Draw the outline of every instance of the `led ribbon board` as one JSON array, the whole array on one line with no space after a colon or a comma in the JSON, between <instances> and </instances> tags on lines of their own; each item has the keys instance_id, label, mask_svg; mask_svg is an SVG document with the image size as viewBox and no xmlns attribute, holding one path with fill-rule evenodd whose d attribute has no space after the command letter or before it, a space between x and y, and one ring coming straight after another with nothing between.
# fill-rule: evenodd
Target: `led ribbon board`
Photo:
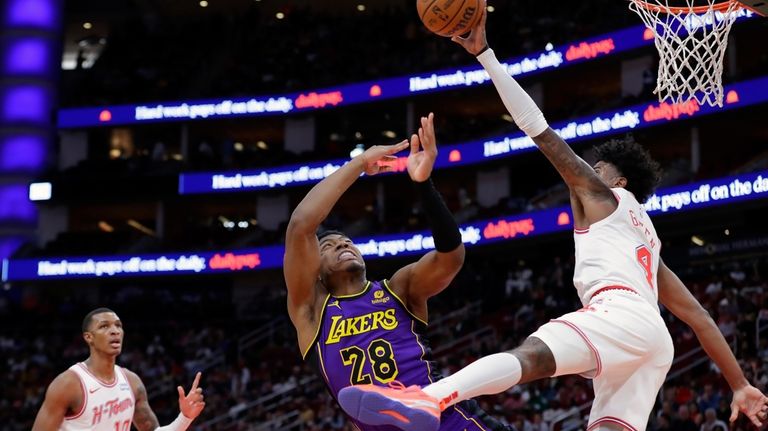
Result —
<instances>
[{"instance_id":1,"label":"led ribbon board","mask_svg":"<svg viewBox=\"0 0 768 431\"><path fill-rule=\"evenodd\" d=\"M275 245L252 249L194 253L172 253L162 254L78 257L6 260L2 261L2 281L10 281L81 278L111 278L131 276L184 275L199 274L222 274L281 267L285 246ZM768 197L768 170L743 175L727 177L664 189L651 196L645 205L649 214L661 214L677 212L764 198ZM466 246L483 245L573 229L572 215L569 207L562 207L461 225L462 240ZM365 258L370 259L417 254L422 254L434 248L434 241L428 231L412 233L358 238L353 239Z\"/></svg>"},{"instance_id":2,"label":"led ribbon board","mask_svg":"<svg viewBox=\"0 0 768 431\"><path fill-rule=\"evenodd\" d=\"M725 86L726 101L723 107L700 106L695 100L681 104L659 103L647 103L585 117L573 121L553 123L552 127L569 143L615 134L685 119L707 115L745 106L768 102L768 77ZM179 179L179 194L191 194L241 192L313 184L329 176L347 161L340 159L258 170L190 173L181 173ZM537 148L532 140L520 132L488 139L442 146L435 163L436 169L481 163L498 158L507 157ZM399 157L392 172L402 172L406 170L406 157Z\"/></svg>"},{"instance_id":3,"label":"led ribbon board","mask_svg":"<svg viewBox=\"0 0 768 431\"><path fill-rule=\"evenodd\" d=\"M158 102L150 104L124 105L60 109L58 113L58 127L63 128L74 128L107 125L122 125L158 122L191 121L215 118L229 118L293 114L426 93L483 85L490 81L488 74L479 66L440 70L429 73L383 79L287 94L250 97ZM569 65L600 58L653 44L653 34L641 25L571 43L548 50L510 59L503 63L512 76L524 77ZM753 12L741 9L738 20L743 20L754 16Z\"/></svg>"}]
</instances>

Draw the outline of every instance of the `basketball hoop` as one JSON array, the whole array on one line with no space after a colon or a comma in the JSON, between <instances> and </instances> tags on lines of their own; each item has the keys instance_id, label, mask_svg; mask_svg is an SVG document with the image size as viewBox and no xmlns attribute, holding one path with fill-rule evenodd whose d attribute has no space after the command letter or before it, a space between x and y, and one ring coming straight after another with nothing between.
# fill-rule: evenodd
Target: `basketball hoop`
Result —
<instances>
[{"instance_id":1,"label":"basketball hoop","mask_svg":"<svg viewBox=\"0 0 768 431\"><path fill-rule=\"evenodd\" d=\"M670 101L674 103L683 103L693 99L699 103L722 107L723 103L722 75L724 55L730 30L737 17L742 4L734 0L721 1L713 0L678 0L684 6L671 6L672 0L630 0L629 8L638 14L646 25L653 33L655 45L660 55L657 83L654 93L658 94L660 101Z\"/></svg>"}]
</instances>

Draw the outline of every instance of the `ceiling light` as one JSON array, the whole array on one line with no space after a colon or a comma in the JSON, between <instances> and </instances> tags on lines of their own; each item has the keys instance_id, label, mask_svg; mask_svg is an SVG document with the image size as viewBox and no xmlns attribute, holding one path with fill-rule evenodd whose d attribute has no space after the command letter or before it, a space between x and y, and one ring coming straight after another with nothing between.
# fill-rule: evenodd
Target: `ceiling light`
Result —
<instances>
[{"instance_id":1,"label":"ceiling light","mask_svg":"<svg viewBox=\"0 0 768 431\"><path fill-rule=\"evenodd\" d=\"M105 232L113 232L115 228L105 221L99 221L98 224L99 229L100 229Z\"/></svg>"},{"instance_id":2,"label":"ceiling light","mask_svg":"<svg viewBox=\"0 0 768 431\"><path fill-rule=\"evenodd\" d=\"M244 229L248 228L249 226L249 225L248 221L239 221L238 223L238 227Z\"/></svg>"},{"instance_id":3,"label":"ceiling light","mask_svg":"<svg viewBox=\"0 0 768 431\"><path fill-rule=\"evenodd\" d=\"M201 0L199 3L200 7L202 7L204 8L208 6L208 1L206 0Z\"/></svg>"},{"instance_id":4,"label":"ceiling light","mask_svg":"<svg viewBox=\"0 0 768 431\"><path fill-rule=\"evenodd\" d=\"M396 133L395 132L390 130L385 130L387 131L382 132L384 136L391 139L396 137Z\"/></svg>"},{"instance_id":5,"label":"ceiling light","mask_svg":"<svg viewBox=\"0 0 768 431\"><path fill-rule=\"evenodd\" d=\"M285 14L281 12L277 12L279 13L276 13L276 18L279 20L281 20L285 18Z\"/></svg>"},{"instance_id":6,"label":"ceiling light","mask_svg":"<svg viewBox=\"0 0 768 431\"><path fill-rule=\"evenodd\" d=\"M695 235L691 237L691 242L698 246L703 246L705 243L703 239Z\"/></svg>"},{"instance_id":7,"label":"ceiling light","mask_svg":"<svg viewBox=\"0 0 768 431\"><path fill-rule=\"evenodd\" d=\"M487 10L490 14L490 12L494 12L495 11L495 7L491 5L489 5L487 6Z\"/></svg>"},{"instance_id":8,"label":"ceiling light","mask_svg":"<svg viewBox=\"0 0 768 431\"><path fill-rule=\"evenodd\" d=\"M155 236L155 234L154 230L148 228L137 221L132 219L127 220L127 224L137 230L138 230L143 233L150 236Z\"/></svg>"},{"instance_id":9,"label":"ceiling light","mask_svg":"<svg viewBox=\"0 0 768 431\"><path fill-rule=\"evenodd\" d=\"M83 28L87 30L90 30L92 27L92 23L88 22L84 22L83 24Z\"/></svg>"},{"instance_id":10,"label":"ceiling light","mask_svg":"<svg viewBox=\"0 0 768 431\"><path fill-rule=\"evenodd\" d=\"M243 151L244 147L244 145L240 142L235 142L233 145L235 151Z\"/></svg>"},{"instance_id":11,"label":"ceiling light","mask_svg":"<svg viewBox=\"0 0 768 431\"><path fill-rule=\"evenodd\" d=\"M366 6L363 4L358 4L357 6L357 10L361 12L365 11L366 10Z\"/></svg>"},{"instance_id":12,"label":"ceiling light","mask_svg":"<svg viewBox=\"0 0 768 431\"><path fill-rule=\"evenodd\" d=\"M726 230L724 232L726 236L730 235L730 230L728 229L724 229Z\"/></svg>"},{"instance_id":13,"label":"ceiling light","mask_svg":"<svg viewBox=\"0 0 768 431\"><path fill-rule=\"evenodd\" d=\"M362 139L363 136L361 132L355 132L355 138L359 140Z\"/></svg>"},{"instance_id":14,"label":"ceiling light","mask_svg":"<svg viewBox=\"0 0 768 431\"><path fill-rule=\"evenodd\" d=\"M257 147L263 150L268 150L269 148L266 142L264 141L258 141L256 145L257 145Z\"/></svg>"},{"instance_id":15,"label":"ceiling light","mask_svg":"<svg viewBox=\"0 0 768 431\"><path fill-rule=\"evenodd\" d=\"M511 123L514 122L513 118L511 115L507 114L503 114L501 117L503 120Z\"/></svg>"},{"instance_id":16,"label":"ceiling light","mask_svg":"<svg viewBox=\"0 0 768 431\"><path fill-rule=\"evenodd\" d=\"M31 183L29 187L29 197L30 201L41 201L50 200L52 196L52 184L49 182L41 182L37 183Z\"/></svg>"}]
</instances>

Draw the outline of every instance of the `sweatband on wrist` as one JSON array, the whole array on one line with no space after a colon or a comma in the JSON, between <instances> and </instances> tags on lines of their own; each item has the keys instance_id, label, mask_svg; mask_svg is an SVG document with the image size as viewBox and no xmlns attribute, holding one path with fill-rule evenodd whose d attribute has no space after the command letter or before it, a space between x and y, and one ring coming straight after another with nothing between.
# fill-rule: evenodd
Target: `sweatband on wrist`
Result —
<instances>
[{"instance_id":1,"label":"sweatband on wrist","mask_svg":"<svg viewBox=\"0 0 768 431\"><path fill-rule=\"evenodd\" d=\"M423 210L431 229L436 251L445 253L453 251L462 244L461 234L458 226L451 213L440 195L434 187L431 178L423 182L416 182L415 187L422 203Z\"/></svg>"},{"instance_id":2,"label":"sweatband on wrist","mask_svg":"<svg viewBox=\"0 0 768 431\"><path fill-rule=\"evenodd\" d=\"M504 67L500 64L492 49L488 49L476 57L488 73L492 80L505 106L513 118L518 127L522 130L530 137L535 137L541 134L549 127L545 118L540 110L532 99L508 73Z\"/></svg>"},{"instance_id":3,"label":"sweatband on wrist","mask_svg":"<svg viewBox=\"0 0 768 431\"><path fill-rule=\"evenodd\" d=\"M156 431L184 431L190 426L193 421L193 419L188 418L181 413L180 413L174 421L168 425L156 428Z\"/></svg>"}]
</instances>

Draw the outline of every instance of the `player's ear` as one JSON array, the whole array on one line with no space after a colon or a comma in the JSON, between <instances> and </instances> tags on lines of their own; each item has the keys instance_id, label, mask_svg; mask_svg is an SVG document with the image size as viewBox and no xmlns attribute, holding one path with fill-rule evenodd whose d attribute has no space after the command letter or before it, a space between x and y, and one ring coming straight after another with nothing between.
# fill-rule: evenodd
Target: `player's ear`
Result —
<instances>
[{"instance_id":1,"label":"player's ear","mask_svg":"<svg viewBox=\"0 0 768 431\"><path fill-rule=\"evenodd\" d=\"M616 181L615 184L616 186L621 188L625 188L627 184L627 180L626 177L620 176L614 181Z\"/></svg>"},{"instance_id":2,"label":"player's ear","mask_svg":"<svg viewBox=\"0 0 768 431\"><path fill-rule=\"evenodd\" d=\"M88 345L91 345L93 340L93 335L89 332L83 332L83 338Z\"/></svg>"}]
</instances>

